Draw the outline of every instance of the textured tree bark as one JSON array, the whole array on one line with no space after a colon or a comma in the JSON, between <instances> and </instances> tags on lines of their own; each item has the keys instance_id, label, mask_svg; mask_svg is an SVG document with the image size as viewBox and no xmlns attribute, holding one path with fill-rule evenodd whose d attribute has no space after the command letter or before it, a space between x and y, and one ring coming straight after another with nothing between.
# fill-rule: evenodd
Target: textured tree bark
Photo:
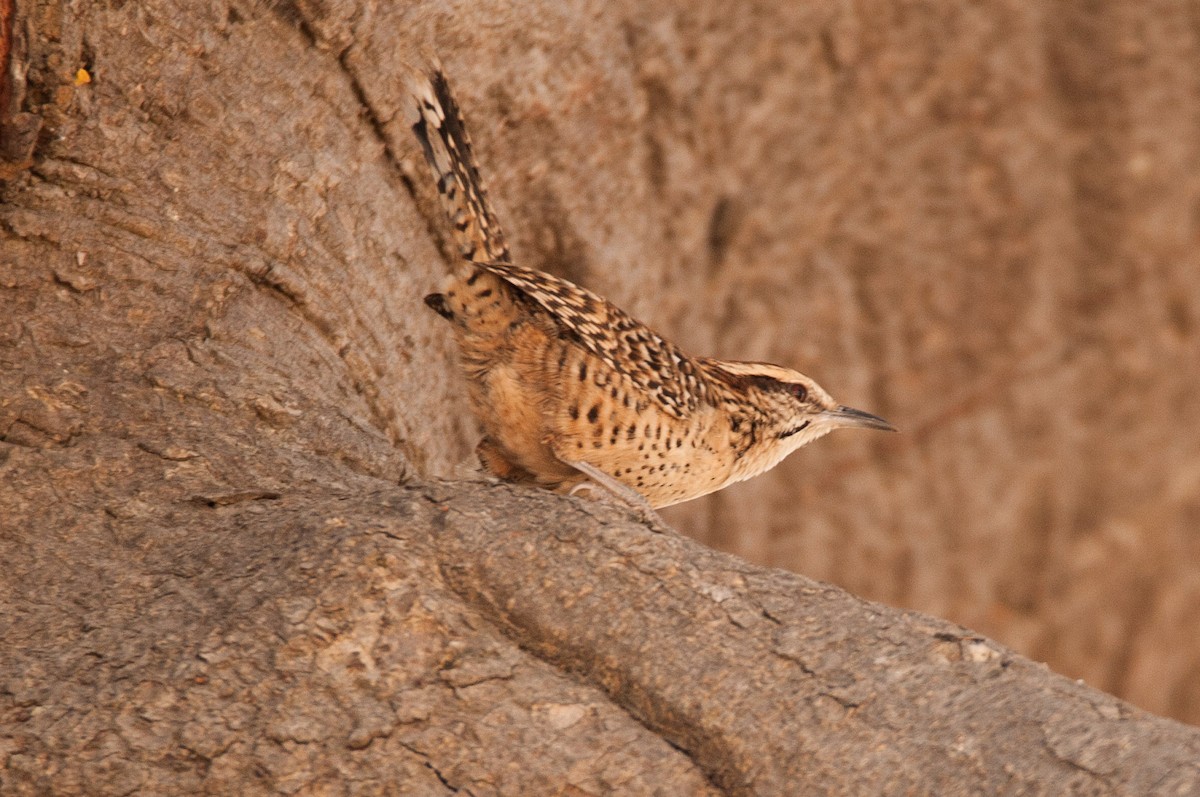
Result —
<instances>
[{"instance_id":1,"label":"textured tree bark","mask_svg":"<svg viewBox=\"0 0 1200 797\"><path fill-rule=\"evenodd\" d=\"M486 97L463 91L479 128L504 124L507 105L525 109L528 137L507 145L545 154L517 169L481 135L485 163L495 164L497 204L525 207L524 251L569 274L601 240L623 253L650 239L688 249L695 228L718 260L738 203L718 204L710 230L674 196L675 219L643 177L686 167L657 137L682 134L633 98L677 67L659 57L641 59L637 81L615 63L655 34L645 18L619 6L488 8L295 3L75 4L21 2L11 28L26 44L27 84L7 87L43 129L28 171L19 157L0 198L0 640L0 792L7 794L612 794L1188 793L1200 788L1200 731L1142 712L947 622L883 607L797 575L755 567L674 534L653 534L614 507L479 482L436 480L465 455L471 432L461 417L447 336L419 302L442 271L433 200L408 163L415 154L401 107L401 72L433 50L452 61L461 86L510 85ZM556 124L536 115L563 108L590 161L555 163ZM629 205L622 230L604 229L603 204L617 197ZM503 57L508 48L543 66L533 77ZM655 272L640 262L619 278L628 286ZM585 33L566 23L597 20Z\"/></svg>"}]
</instances>

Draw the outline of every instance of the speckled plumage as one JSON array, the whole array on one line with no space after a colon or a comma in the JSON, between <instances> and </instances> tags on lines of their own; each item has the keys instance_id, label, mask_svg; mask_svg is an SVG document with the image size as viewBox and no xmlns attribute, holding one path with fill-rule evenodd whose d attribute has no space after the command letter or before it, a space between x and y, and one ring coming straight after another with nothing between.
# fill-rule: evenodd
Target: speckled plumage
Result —
<instances>
[{"instance_id":1,"label":"speckled plumage","mask_svg":"<svg viewBox=\"0 0 1200 797\"><path fill-rule=\"evenodd\" d=\"M555 489L568 489L588 479L581 470L597 469L660 508L697 497L767 470L796 448L840 426L892 427L877 417L838 405L820 386L802 374L776 365L692 357L600 296L560 278L511 263L504 236L486 197L462 117L442 73L436 72L412 88L420 118L413 127L432 170L464 261L448 279L443 291L425 298L428 305L452 323L470 391L471 406L486 435L477 449L481 462L498 477Z\"/></svg>"}]
</instances>

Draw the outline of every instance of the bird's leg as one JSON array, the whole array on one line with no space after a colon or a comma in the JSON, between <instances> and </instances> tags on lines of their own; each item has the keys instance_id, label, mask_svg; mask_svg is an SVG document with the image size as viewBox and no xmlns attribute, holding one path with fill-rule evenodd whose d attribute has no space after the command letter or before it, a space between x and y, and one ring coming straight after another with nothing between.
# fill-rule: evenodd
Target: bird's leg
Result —
<instances>
[{"instance_id":1,"label":"bird's leg","mask_svg":"<svg viewBox=\"0 0 1200 797\"><path fill-rule=\"evenodd\" d=\"M527 470L512 462L500 447L489 438L485 437L478 442L475 452L479 462L487 473L499 479L516 483L530 483L534 481L533 475Z\"/></svg>"},{"instance_id":2,"label":"bird's leg","mask_svg":"<svg viewBox=\"0 0 1200 797\"><path fill-rule=\"evenodd\" d=\"M568 465L588 477L588 481L573 486L567 494L574 495L582 488L593 489L597 486L602 487L612 495L626 504L636 512L640 519L656 531L662 531L668 527L644 496L591 464L575 460L562 460Z\"/></svg>"}]
</instances>

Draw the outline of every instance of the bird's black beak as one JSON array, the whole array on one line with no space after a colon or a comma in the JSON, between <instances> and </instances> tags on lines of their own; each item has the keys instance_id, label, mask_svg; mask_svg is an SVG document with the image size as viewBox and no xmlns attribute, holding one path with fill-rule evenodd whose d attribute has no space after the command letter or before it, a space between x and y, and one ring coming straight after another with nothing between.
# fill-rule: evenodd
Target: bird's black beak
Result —
<instances>
[{"instance_id":1,"label":"bird's black beak","mask_svg":"<svg viewBox=\"0 0 1200 797\"><path fill-rule=\"evenodd\" d=\"M898 431L895 427L881 417L856 409L845 406L840 406L835 409L826 411L825 415L831 419L838 427L855 427L891 431Z\"/></svg>"}]
</instances>

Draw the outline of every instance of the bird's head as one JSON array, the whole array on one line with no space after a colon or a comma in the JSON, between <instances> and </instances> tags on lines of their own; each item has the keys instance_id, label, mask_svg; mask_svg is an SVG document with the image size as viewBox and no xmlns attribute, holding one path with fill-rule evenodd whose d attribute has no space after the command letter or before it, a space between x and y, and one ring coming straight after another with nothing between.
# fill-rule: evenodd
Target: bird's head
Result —
<instances>
[{"instance_id":1,"label":"bird's head","mask_svg":"<svg viewBox=\"0 0 1200 797\"><path fill-rule=\"evenodd\" d=\"M767 363L707 360L706 364L714 375L725 380L750 407L749 418L754 424L753 441L747 454L757 461L751 466L757 473L767 469L798 448L836 429L843 428L860 428L897 431L889 422L875 415L840 404L811 378L791 369Z\"/></svg>"}]
</instances>

